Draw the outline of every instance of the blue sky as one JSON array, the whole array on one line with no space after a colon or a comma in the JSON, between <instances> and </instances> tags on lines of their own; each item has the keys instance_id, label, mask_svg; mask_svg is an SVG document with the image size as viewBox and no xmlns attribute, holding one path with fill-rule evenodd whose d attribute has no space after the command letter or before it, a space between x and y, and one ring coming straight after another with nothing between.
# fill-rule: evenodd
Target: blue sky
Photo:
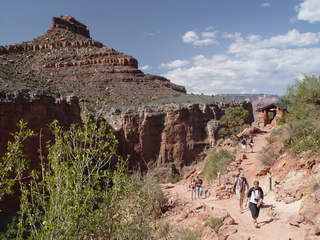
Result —
<instances>
[{"instance_id":1,"label":"blue sky","mask_svg":"<svg viewBox=\"0 0 320 240\"><path fill-rule=\"evenodd\" d=\"M0 7L0 45L7 45L29 41L44 34L51 26L51 16L70 15L86 25L90 30L91 38L101 42L108 47L135 57L139 62L139 68L146 73L165 76L172 82L186 87L188 93L206 94L233 93L258 93L283 94L288 84L293 82L295 78L301 77L303 73L320 75L320 0L157 0L71 0L65 1L57 0L53 1L41 0L2 0Z\"/></svg>"}]
</instances>

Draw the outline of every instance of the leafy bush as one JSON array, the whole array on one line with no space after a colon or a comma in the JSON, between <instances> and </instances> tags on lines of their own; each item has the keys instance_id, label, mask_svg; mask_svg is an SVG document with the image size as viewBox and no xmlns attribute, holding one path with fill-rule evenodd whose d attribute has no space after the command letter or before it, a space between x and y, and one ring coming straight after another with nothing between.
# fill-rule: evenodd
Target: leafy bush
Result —
<instances>
[{"instance_id":1,"label":"leafy bush","mask_svg":"<svg viewBox=\"0 0 320 240\"><path fill-rule=\"evenodd\" d=\"M29 172L24 181L18 181L21 193L20 200L20 209L17 221L12 223L7 233L2 234L2 239L10 238L19 239L62 239L150 239L154 231L149 224L155 217L155 212L160 212L159 207L165 200L160 188L147 174L141 174L138 180L136 174L128 174L126 160L116 155L117 141L113 132L105 121L84 114L82 125L75 124L71 125L69 130L63 130L56 120L50 126L54 138L53 142L48 142L46 149L48 153L47 157L42 156L43 149L40 149L40 158L41 162L40 171L28 170L27 162L22 152L22 146L21 142L25 137L34 134L21 126L21 131L13 135L16 140L15 148L5 155L8 161L18 164L17 169L24 168L24 172ZM16 162L17 156L22 161ZM113 164L114 159L117 163Z\"/></svg>"},{"instance_id":2,"label":"leafy bush","mask_svg":"<svg viewBox=\"0 0 320 240\"><path fill-rule=\"evenodd\" d=\"M272 145L269 145L265 147L262 147L262 149L258 156L258 158L262 163L264 165L268 166L272 166L276 161L278 157L273 148Z\"/></svg>"},{"instance_id":3,"label":"leafy bush","mask_svg":"<svg viewBox=\"0 0 320 240\"><path fill-rule=\"evenodd\" d=\"M168 182L173 183L179 182L179 181L183 179L183 177L179 174L170 174L168 181Z\"/></svg>"},{"instance_id":4,"label":"leafy bush","mask_svg":"<svg viewBox=\"0 0 320 240\"><path fill-rule=\"evenodd\" d=\"M225 113L226 114L221 117L220 122L219 122L222 127L219 131L220 134L224 136L228 136L235 135L246 127L249 125L244 126L245 124L246 119L248 118L249 112L242 107L235 107L231 108L231 107L226 109Z\"/></svg>"},{"instance_id":5,"label":"leafy bush","mask_svg":"<svg viewBox=\"0 0 320 240\"><path fill-rule=\"evenodd\" d=\"M213 150L209 153L210 157L206 162L203 171L204 176L205 176L208 181L215 179L217 176L217 172L224 172L229 164L230 163L235 160L235 158L233 154L226 150L222 149L218 151L215 149L211 149Z\"/></svg>"},{"instance_id":6,"label":"leafy bush","mask_svg":"<svg viewBox=\"0 0 320 240\"><path fill-rule=\"evenodd\" d=\"M286 93L283 98L283 101L287 103L292 103L292 107L288 109L289 114L286 114L284 118L280 122L284 124L285 130L282 139L287 149L288 147L289 153L298 154L303 151L310 150L315 154L320 155L320 151L318 146L320 139L320 121L319 117L320 111L320 79L312 74L312 76L304 75L304 79L296 79L295 82L287 87Z\"/></svg>"},{"instance_id":7,"label":"leafy bush","mask_svg":"<svg viewBox=\"0 0 320 240\"><path fill-rule=\"evenodd\" d=\"M222 221L220 218L210 217L209 217L206 222L206 225L209 226L217 233L220 227L221 227Z\"/></svg>"},{"instance_id":8,"label":"leafy bush","mask_svg":"<svg viewBox=\"0 0 320 240\"><path fill-rule=\"evenodd\" d=\"M180 233L179 238L181 240L196 240L200 239L202 235L202 231L199 229L192 230L188 228L183 229Z\"/></svg>"},{"instance_id":9,"label":"leafy bush","mask_svg":"<svg viewBox=\"0 0 320 240\"><path fill-rule=\"evenodd\" d=\"M169 239L169 235L171 227L169 222L167 221L161 220L163 221L161 221L157 223L156 224L155 229L156 227L156 231L155 235L156 239Z\"/></svg>"}]
</instances>

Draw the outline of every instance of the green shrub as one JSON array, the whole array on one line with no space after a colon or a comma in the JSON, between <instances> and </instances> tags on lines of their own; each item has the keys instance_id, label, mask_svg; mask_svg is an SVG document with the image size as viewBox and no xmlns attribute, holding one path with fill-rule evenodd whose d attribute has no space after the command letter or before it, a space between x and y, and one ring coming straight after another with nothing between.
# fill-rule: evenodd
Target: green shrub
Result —
<instances>
[{"instance_id":1,"label":"green shrub","mask_svg":"<svg viewBox=\"0 0 320 240\"><path fill-rule=\"evenodd\" d=\"M262 163L263 165L268 166L272 166L276 161L278 157L278 156L275 152L272 146L273 145L269 145L265 147L262 147L260 154L259 152L258 158Z\"/></svg>"},{"instance_id":2,"label":"green shrub","mask_svg":"<svg viewBox=\"0 0 320 240\"><path fill-rule=\"evenodd\" d=\"M85 114L82 118L83 124L72 124L68 130L63 130L56 120L50 126L54 140L47 143L46 150L49 154L45 157L41 155L44 149L40 149L40 172L30 170L23 154L21 141L34 133L21 127L21 131L13 134L17 142L8 146L16 146L4 155L16 165L16 171L28 174L24 181L18 181L20 189L20 209L17 221L12 223L8 231L1 235L1 239L26 239L77 239L150 239L154 232L149 223L155 219L155 214L161 212L159 208L166 201L158 184L146 173L137 178L137 174L128 174L127 161L116 154L117 139L106 121ZM111 168L112 159L118 159L114 169ZM4 175L4 179L10 177Z\"/></svg>"},{"instance_id":3,"label":"green shrub","mask_svg":"<svg viewBox=\"0 0 320 240\"><path fill-rule=\"evenodd\" d=\"M209 217L206 222L206 225L209 226L217 233L220 227L221 227L222 221L220 218L210 217Z\"/></svg>"},{"instance_id":4,"label":"green shrub","mask_svg":"<svg viewBox=\"0 0 320 240\"><path fill-rule=\"evenodd\" d=\"M171 228L170 223L167 221L162 220L162 221L157 222L155 226L156 230L155 237L157 239L169 239L169 236Z\"/></svg>"},{"instance_id":5,"label":"green shrub","mask_svg":"<svg viewBox=\"0 0 320 240\"><path fill-rule=\"evenodd\" d=\"M282 100L286 103L290 103L293 105L288 109L288 113L280 121L284 125L285 130L282 136L282 140L285 146L289 151L291 153L296 155L304 151L310 150L314 154L320 155L319 143L320 139L320 120L318 116L320 115L320 81L319 77L313 75L309 76L305 74L303 79L296 79L294 83L287 86L286 94L284 95Z\"/></svg>"},{"instance_id":6,"label":"green shrub","mask_svg":"<svg viewBox=\"0 0 320 240\"><path fill-rule=\"evenodd\" d=\"M179 239L182 240L196 240L200 239L202 235L202 231L199 229L192 230L188 228L186 228L182 230L181 231L179 235Z\"/></svg>"},{"instance_id":7,"label":"green shrub","mask_svg":"<svg viewBox=\"0 0 320 240\"><path fill-rule=\"evenodd\" d=\"M224 172L229 164L230 163L235 160L235 159L234 155L230 152L226 150L222 149L218 151L216 149L212 149L210 153L209 152L210 157L209 158L206 162L203 171L204 176L205 176L208 181L215 179L217 176L217 172Z\"/></svg>"},{"instance_id":8,"label":"green shrub","mask_svg":"<svg viewBox=\"0 0 320 240\"><path fill-rule=\"evenodd\" d=\"M176 183L183 179L183 177L179 174L170 174L168 181L168 182L172 183Z\"/></svg>"}]
</instances>

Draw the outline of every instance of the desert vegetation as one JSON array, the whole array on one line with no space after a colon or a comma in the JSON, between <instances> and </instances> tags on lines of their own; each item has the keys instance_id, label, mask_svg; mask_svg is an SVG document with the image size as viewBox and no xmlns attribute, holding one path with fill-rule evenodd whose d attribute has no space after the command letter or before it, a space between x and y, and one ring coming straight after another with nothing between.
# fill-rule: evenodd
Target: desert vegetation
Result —
<instances>
[{"instance_id":1,"label":"desert vegetation","mask_svg":"<svg viewBox=\"0 0 320 240\"><path fill-rule=\"evenodd\" d=\"M26 138L37 137L35 133L28 129L23 121L19 122L20 131L13 133L14 141L8 143L8 149L3 158L4 165L0 172L2 182L0 191L2 197L6 194L12 193L13 184L18 184L21 193L20 200L20 210L16 218L9 224L7 232L1 234L1 239L58 239L62 237L66 239L89 239L93 238L114 239L150 239L155 230L150 223L161 214L161 205L166 202L155 175L150 171L143 173L139 171L129 172L127 167L126 160L116 154L117 141L113 132L106 121L84 114L83 117L84 121L82 125L72 124L68 130L64 130L56 120L49 125L54 136L54 141L48 142L45 148L48 153L46 157L42 154L45 149L39 148L40 170L29 169L29 161L23 151L23 143Z\"/></svg>"},{"instance_id":2,"label":"desert vegetation","mask_svg":"<svg viewBox=\"0 0 320 240\"><path fill-rule=\"evenodd\" d=\"M296 79L293 84L288 85L286 92L282 100L283 102L293 104L288 110L289 114L285 114L282 119L278 120L281 125L282 123L283 133L281 139L288 151L294 154L298 154L304 151L310 151L314 154L319 155L320 153L319 147L320 135L319 127L320 123L319 114L320 116L320 78L314 75L304 75L303 79Z\"/></svg>"},{"instance_id":3,"label":"desert vegetation","mask_svg":"<svg viewBox=\"0 0 320 240\"><path fill-rule=\"evenodd\" d=\"M203 175L205 176L208 181L215 179L217 176L217 172L221 172L220 173L224 172L227 168L228 164L235 160L235 156L230 151L222 149L219 150L213 149L207 154L210 156L205 163L203 170Z\"/></svg>"}]
</instances>

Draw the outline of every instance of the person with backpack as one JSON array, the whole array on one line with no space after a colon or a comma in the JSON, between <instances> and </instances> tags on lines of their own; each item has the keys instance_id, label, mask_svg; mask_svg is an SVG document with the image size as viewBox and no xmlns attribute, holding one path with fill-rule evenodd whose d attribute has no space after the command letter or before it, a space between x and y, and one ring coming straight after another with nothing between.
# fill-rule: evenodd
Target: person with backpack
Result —
<instances>
[{"instance_id":1,"label":"person with backpack","mask_svg":"<svg viewBox=\"0 0 320 240\"><path fill-rule=\"evenodd\" d=\"M240 140L242 151L242 153L246 153L246 146L247 142L245 138L242 136L241 135Z\"/></svg>"},{"instance_id":2,"label":"person with backpack","mask_svg":"<svg viewBox=\"0 0 320 240\"><path fill-rule=\"evenodd\" d=\"M263 191L261 187L259 187L259 181L254 181L253 186L248 192L247 196L249 201L248 206L250 210L253 219L253 223L256 228L259 228L257 221L264 196L264 195Z\"/></svg>"},{"instance_id":3,"label":"person with backpack","mask_svg":"<svg viewBox=\"0 0 320 240\"><path fill-rule=\"evenodd\" d=\"M244 175L243 173L240 173L238 177L236 178L234 183L233 190L236 194L237 198L239 201L240 213L243 213L244 209L243 210L243 205L246 194L248 192L249 186L247 180Z\"/></svg>"}]
</instances>

